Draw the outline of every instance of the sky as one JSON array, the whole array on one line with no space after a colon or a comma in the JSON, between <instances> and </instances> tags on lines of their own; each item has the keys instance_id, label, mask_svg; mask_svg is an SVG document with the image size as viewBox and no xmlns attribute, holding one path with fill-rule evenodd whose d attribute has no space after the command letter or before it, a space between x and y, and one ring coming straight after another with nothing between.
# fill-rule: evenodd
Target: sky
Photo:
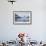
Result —
<instances>
[{"instance_id":1,"label":"sky","mask_svg":"<svg viewBox=\"0 0 46 46\"><path fill-rule=\"evenodd\" d=\"M17 14L22 17L25 16L31 16L30 13L31 12L14 12Z\"/></svg>"}]
</instances>

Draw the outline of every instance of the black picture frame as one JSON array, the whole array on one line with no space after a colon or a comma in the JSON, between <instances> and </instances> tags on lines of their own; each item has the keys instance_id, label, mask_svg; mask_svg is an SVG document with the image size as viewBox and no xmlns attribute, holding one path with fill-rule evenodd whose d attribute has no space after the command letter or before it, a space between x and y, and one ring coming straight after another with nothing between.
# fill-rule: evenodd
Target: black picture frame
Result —
<instances>
[{"instance_id":1,"label":"black picture frame","mask_svg":"<svg viewBox=\"0 0 46 46\"><path fill-rule=\"evenodd\" d=\"M13 11L13 24L16 25L27 25L31 24L32 26L32 11Z\"/></svg>"}]
</instances>

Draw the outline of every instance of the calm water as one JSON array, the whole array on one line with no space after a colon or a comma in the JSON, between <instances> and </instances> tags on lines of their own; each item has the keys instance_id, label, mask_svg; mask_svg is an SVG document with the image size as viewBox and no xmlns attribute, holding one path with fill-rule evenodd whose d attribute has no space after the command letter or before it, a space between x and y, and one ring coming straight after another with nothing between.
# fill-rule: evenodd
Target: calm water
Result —
<instances>
[{"instance_id":1,"label":"calm water","mask_svg":"<svg viewBox=\"0 0 46 46\"><path fill-rule=\"evenodd\" d=\"M22 18L17 18L16 21L21 22L29 22L29 18L25 17L20 17Z\"/></svg>"}]
</instances>

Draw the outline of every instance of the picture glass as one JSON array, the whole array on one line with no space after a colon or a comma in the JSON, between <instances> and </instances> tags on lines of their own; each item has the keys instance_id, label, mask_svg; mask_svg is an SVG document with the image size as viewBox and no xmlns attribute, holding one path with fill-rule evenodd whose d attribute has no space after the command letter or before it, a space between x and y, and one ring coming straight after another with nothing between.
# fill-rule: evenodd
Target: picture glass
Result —
<instances>
[{"instance_id":1,"label":"picture glass","mask_svg":"<svg viewBox=\"0 0 46 46\"><path fill-rule=\"evenodd\" d=\"M13 14L14 14L13 17L13 23L16 24L32 24L32 12L30 11L14 11Z\"/></svg>"}]
</instances>

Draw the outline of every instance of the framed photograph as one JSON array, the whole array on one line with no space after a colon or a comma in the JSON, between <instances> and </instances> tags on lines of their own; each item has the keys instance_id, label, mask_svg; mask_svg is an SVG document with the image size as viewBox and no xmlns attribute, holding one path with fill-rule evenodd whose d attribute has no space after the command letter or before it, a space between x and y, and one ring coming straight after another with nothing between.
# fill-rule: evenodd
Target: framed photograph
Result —
<instances>
[{"instance_id":1,"label":"framed photograph","mask_svg":"<svg viewBox=\"0 0 46 46\"><path fill-rule=\"evenodd\" d=\"M32 11L13 11L13 24L21 25L26 24L24 25L28 24L32 24Z\"/></svg>"}]
</instances>

